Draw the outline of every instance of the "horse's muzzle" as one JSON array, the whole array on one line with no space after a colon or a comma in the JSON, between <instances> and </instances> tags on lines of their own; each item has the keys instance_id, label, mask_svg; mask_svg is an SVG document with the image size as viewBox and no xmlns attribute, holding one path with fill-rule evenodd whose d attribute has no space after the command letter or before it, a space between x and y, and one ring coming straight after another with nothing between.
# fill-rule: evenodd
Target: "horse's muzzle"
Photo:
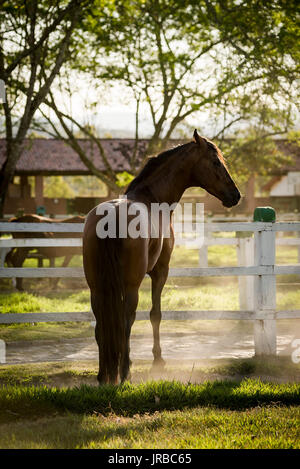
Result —
<instances>
[{"instance_id":1,"label":"horse's muzzle","mask_svg":"<svg viewBox=\"0 0 300 469\"><path fill-rule=\"evenodd\" d=\"M233 191L225 196L222 201L224 206L228 208L232 207L238 204L239 201L241 197L241 195L237 188L235 191Z\"/></svg>"}]
</instances>

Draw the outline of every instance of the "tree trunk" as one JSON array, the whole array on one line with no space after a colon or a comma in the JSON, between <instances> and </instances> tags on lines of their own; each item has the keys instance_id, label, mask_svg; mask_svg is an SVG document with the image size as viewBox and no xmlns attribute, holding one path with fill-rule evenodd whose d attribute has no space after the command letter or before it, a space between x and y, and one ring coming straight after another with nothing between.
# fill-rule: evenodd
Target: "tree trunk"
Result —
<instances>
[{"instance_id":1,"label":"tree trunk","mask_svg":"<svg viewBox=\"0 0 300 469\"><path fill-rule=\"evenodd\" d=\"M3 218L4 214L4 207L5 201L10 183L12 182L15 171L16 165L21 155L21 145L19 142L15 142L8 145L8 141L6 144L6 159L0 171L0 218Z\"/></svg>"}]
</instances>

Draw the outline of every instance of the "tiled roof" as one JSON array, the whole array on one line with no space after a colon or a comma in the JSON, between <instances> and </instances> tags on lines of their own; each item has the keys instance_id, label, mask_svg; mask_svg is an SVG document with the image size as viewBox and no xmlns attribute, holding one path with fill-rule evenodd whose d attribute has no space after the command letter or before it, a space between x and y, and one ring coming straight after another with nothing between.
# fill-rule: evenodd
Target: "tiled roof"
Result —
<instances>
[{"instance_id":1,"label":"tiled roof","mask_svg":"<svg viewBox=\"0 0 300 469\"><path fill-rule=\"evenodd\" d=\"M78 154L67 144L63 140L49 139L27 139L21 156L17 164L16 171L17 174L90 174L89 170L81 160ZM134 139L102 139L101 142L108 159L114 171L122 171L130 169L129 162L129 155L133 148L134 144ZM78 141L88 157L99 170L104 171L105 167L101 157L99 149L96 143L92 143L88 140L80 139ZM5 160L5 140L0 138L0 168ZM136 159L141 158L141 150L145 149L146 143L145 139L139 142L139 152Z\"/></svg>"},{"instance_id":2,"label":"tiled roof","mask_svg":"<svg viewBox=\"0 0 300 469\"><path fill-rule=\"evenodd\" d=\"M16 174L71 174L91 174L78 155L71 147L62 140L50 139L26 139L24 150L17 164ZM101 143L113 170L118 171L130 170L129 161L129 156L133 150L135 139L101 139ZM99 150L96 144L84 139L78 139L79 143L86 153L89 158L99 170L104 171L105 169ZM276 140L279 149L285 153L290 155L295 156L295 163L292 167L286 168L282 168L282 172L291 171L300 171L300 148L283 140ZM0 168L5 160L5 140L0 138ZM142 152L145 148L147 144L147 139L139 141L139 151L137 155L137 161L140 160ZM177 140L171 140L169 148L183 142Z\"/></svg>"}]
</instances>

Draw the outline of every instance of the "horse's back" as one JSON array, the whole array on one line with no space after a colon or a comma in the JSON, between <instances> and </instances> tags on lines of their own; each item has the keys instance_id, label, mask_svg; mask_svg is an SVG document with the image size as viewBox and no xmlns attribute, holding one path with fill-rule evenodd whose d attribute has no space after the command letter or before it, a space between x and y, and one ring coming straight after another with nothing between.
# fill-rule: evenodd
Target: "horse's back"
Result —
<instances>
[{"instance_id":1,"label":"horse's back","mask_svg":"<svg viewBox=\"0 0 300 469\"><path fill-rule=\"evenodd\" d=\"M76 216L65 219L60 220L46 217L35 214L26 214L19 217L15 217L9 220L9 222L20 223L84 223L86 217L80 216ZM42 255L48 258L63 257L67 255L72 255L81 254L81 247L40 247L36 250ZM23 231L21 232L16 232L12 234L14 238L61 238L71 237L74 238L82 238L82 233L72 233L72 234L60 232L52 233L54 232L27 232Z\"/></svg>"},{"instance_id":2,"label":"horse's back","mask_svg":"<svg viewBox=\"0 0 300 469\"><path fill-rule=\"evenodd\" d=\"M105 269L105 261L107 261L107 255L114 256L118 258L119 267L125 283L130 284L140 284L147 271L149 236L135 238L128 236L120 236L119 228L120 222L120 217L126 213L126 218L127 228L134 215L127 212L133 202L125 199L114 199L114 200L100 204L90 211L86 218L83 235L83 260L85 273L89 285L94 287L97 280L97 273L99 268ZM115 210L112 220L111 233L107 232L101 237L101 230L106 224L101 225L101 222L108 213L105 209L110 210ZM115 226L112 225L115 220Z\"/></svg>"}]
</instances>

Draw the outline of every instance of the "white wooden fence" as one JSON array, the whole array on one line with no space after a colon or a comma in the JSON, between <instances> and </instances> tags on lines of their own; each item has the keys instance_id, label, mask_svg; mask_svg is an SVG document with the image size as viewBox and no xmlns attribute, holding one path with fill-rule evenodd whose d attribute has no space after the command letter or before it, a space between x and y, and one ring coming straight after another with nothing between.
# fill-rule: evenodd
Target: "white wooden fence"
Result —
<instances>
[{"instance_id":1,"label":"white wooden fence","mask_svg":"<svg viewBox=\"0 0 300 469\"><path fill-rule=\"evenodd\" d=\"M213 320L249 320L254 322L254 342L256 355L276 355L276 319L300 319L300 310L280 311L276 310L276 275L293 274L300 274L300 264L288 265L275 265L276 232L295 232L300 233L300 222L281 222L277 223L255 222L233 222L229 223L207 223L205 227L206 232L212 233L219 232L254 233L254 238L215 238L211 243L217 243L237 245L239 249L239 266L233 267L216 267L178 268L170 269L169 277L228 276L238 276L240 281L240 292L247 292L240 297L240 311L217 310L211 311L163 311L163 320L194 320L198 319ZM33 322L90 321L94 319L90 312L68 313L46 313L0 314L0 324L23 323ZM16 268L0 267L0 278L27 277L31 278L54 277L84 277L83 268ZM83 229L83 224L55 223L0 223L0 232L37 232L81 233ZM43 239L38 238L24 239L0 239L0 250L10 249L14 247L30 247L53 246L59 247L81 246L81 238L70 238ZM149 318L149 311L138 311L136 320L144 320ZM298 244L299 239L294 239L292 244ZM253 246L252 252L247 246Z\"/></svg>"}]
</instances>

